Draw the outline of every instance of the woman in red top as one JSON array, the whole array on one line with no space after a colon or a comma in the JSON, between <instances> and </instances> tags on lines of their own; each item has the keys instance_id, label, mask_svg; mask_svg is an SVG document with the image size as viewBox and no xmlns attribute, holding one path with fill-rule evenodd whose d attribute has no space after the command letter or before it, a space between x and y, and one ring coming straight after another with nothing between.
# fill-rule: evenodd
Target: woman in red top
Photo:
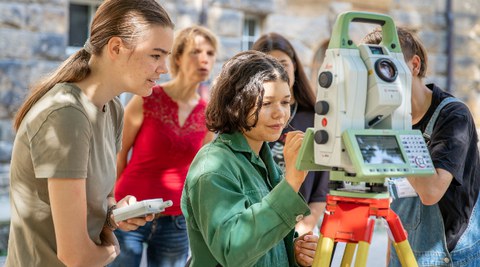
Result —
<instances>
[{"instance_id":1,"label":"woman in red top","mask_svg":"<svg viewBox=\"0 0 480 267\"><path fill-rule=\"evenodd\" d=\"M215 60L217 45L216 37L206 28L199 26L192 26L179 32L174 41L170 63L170 68L173 79L153 88L152 96L144 97L134 96L126 107L123 134L123 146L117 157L118 176L114 196L119 199L126 195L133 195L139 200L158 198L173 201L173 206L168 208L156 219L135 231L127 232L119 230L115 232L120 244L121 255L113 262L112 266L139 266L142 258L143 243L147 243L147 260L149 266L184 266L188 255L188 240L185 221L180 208L180 199L187 172L191 162L202 145L212 140L213 134L205 127L205 115L206 101L200 98L197 89L202 81L208 79ZM131 159L127 161L128 153L132 147Z\"/></svg>"}]
</instances>

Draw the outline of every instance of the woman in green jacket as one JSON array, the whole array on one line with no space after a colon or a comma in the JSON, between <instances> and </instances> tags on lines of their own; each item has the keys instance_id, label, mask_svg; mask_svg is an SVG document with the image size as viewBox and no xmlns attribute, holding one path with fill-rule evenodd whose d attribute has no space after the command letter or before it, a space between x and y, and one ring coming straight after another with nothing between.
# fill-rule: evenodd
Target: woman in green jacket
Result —
<instances>
[{"instance_id":1,"label":"woman in green jacket","mask_svg":"<svg viewBox=\"0 0 480 267\"><path fill-rule=\"evenodd\" d=\"M207 128L219 134L215 140L201 149L191 164L183 192L181 206L186 219L192 255L190 261L190 266L310 266L313 261L318 238L310 232L294 240L294 228L296 223L309 213L309 209L303 198L297 193L305 178L306 173L295 168L296 158L303 139L303 133L298 131L292 132L287 135L285 147L285 175L274 161L269 147L267 143L278 139L290 116L290 105L291 95L288 83L288 76L281 64L275 59L260 52L248 51L236 55L225 64L212 89L212 96L206 112Z\"/></svg>"}]
</instances>

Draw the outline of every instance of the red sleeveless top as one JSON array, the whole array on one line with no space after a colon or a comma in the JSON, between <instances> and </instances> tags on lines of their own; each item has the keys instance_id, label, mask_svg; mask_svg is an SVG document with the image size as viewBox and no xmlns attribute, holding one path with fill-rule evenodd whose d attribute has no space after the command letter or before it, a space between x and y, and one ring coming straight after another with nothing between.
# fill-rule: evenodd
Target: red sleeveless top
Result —
<instances>
[{"instance_id":1,"label":"red sleeveless top","mask_svg":"<svg viewBox=\"0 0 480 267\"><path fill-rule=\"evenodd\" d=\"M181 215L180 200L187 173L192 160L200 148L207 132L205 121L205 114L206 102L201 98L187 118L183 126L178 125L178 105L164 91L162 87L155 86L151 95L143 98L144 119L133 145L131 158L118 181L115 188L115 197L118 201L127 195L133 195L139 200L155 198L161 198L173 201L173 206L166 209L163 214L170 215Z\"/></svg>"}]
</instances>

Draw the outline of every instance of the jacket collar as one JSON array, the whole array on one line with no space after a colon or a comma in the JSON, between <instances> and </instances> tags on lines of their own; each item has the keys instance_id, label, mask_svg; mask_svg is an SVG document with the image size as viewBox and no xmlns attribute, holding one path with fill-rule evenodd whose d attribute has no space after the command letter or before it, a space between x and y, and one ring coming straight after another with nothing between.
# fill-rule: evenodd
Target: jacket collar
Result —
<instances>
[{"instance_id":1,"label":"jacket collar","mask_svg":"<svg viewBox=\"0 0 480 267\"><path fill-rule=\"evenodd\" d=\"M216 140L218 142L223 142L226 146L230 147L234 151L239 152L247 154L250 161L255 164L267 169L270 172L274 172L276 175L275 176L281 175L281 172L276 165L276 163L274 162L272 154L267 142L264 142L260 151L259 156L255 154L249 145L244 135L241 132L237 131L232 133L223 133L218 136Z\"/></svg>"}]
</instances>

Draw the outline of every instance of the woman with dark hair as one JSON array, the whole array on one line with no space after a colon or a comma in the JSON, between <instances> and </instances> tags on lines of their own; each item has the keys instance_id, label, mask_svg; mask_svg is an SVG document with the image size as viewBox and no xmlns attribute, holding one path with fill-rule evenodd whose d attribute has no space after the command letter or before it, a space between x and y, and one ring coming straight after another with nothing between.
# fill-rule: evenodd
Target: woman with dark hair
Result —
<instances>
[{"instance_id":1,"label":"woman with dark hair","mask_svg":"<svg viewBox=\"0 0 480 267\"><path fill-rule=\"evenodd\" d=\"M147 96L160 75L167 72L166 59L172 46L174 25L165 10L154 0L106 0L99 7L92 22L90 36L84 47L65 61L56 71L37 86L21 107L16 116L14 126L17 131L12 155L10 180L11 222L6 266L104 266L111 262L120 252L113 230L118 227L124 230L133 230L154 217L128 219L116 224L112 215L113 209L131 204L137 200L131 196L126 196L117 203L112 195L116 176L116 155L121 146L123 117L123 109L117 96L124 92Z\"/></svg>"},{"instance_id":2,"label":"woman with dark hair","mask_svg":"<svg viewBox=\"0 0 480 267\"><path fill-rule=\"evenodd\" d=\"M278 33L268 33L260 37L254 44L252 49L266 53L279 60L288 74L290 82L289 84L292 95L290 105L291 115L286 127L283 131L280 139L269 143L275 160L281 167L285 166L283 153L285 142L285 135L292 130L297 130L304 131L309 127L314 127L314 109L315 97L299 58L290 42ZM326 196L328 192L328 187L329 177L327 171L312 172L308 173L306 178L300 189L300 192L310 207L311 214L296 224L296 231L300 234L306 233L313 230L318 235L318 229L316 226L326 206Z\"/></svg>"},{"instance_id":3,"label":"woman with dark hair","mask_svg":"<svg viewBox=\"0 0 480 267\"><path fill-rule=\"evenodd\" d=\"M286 136L285 173L274 163L268 143L278 139L290 116L290 93L287 74L282 66L274 58L257 51L248 51L238 54L225 63L220 74L214 83L211 97L206 113L207 128L218 134L217 138L200 150L191 164L182 196L182 210L186 218L192 256L189 266L298 266L310 266L313 262L318 237L308 234L294 240L294 225L308 213L308 207L298 192L307 172L295 169L295 163L303 138L303 133L295 130Z\"/></svg>"},{"instance_id":4,"label":"woman with dark hair","mask_svg":"<svg viewBox=\"0 0 480 267\"><path fill-rule=\"evenodd\" d=\"M192 160L202 145L212 140L214 134L208 131L205 125L205 109L207 104L197 92L200 82L208 79L216 58L217 40L211 31L201 26L191 26L180 31L175 38L169 63L173 79L153 88L153 93L148 97L134 96L125 109L125 122L122 148L118 156L117 166L118 180L115 189L115 199L120 199L130 194L141 200L153 198L160 198L173 201L173 206L168 208L161 215L137 230L126 232L120 229L115 232L123 252L110 266L126 266L131 267L140 266L144 244L147 244L147 266L184 267L188 256L189 247L185 219L180 208L180 199L188 169ZM127 163L127 156L132 148L132 155Z\"/></svg>"}]
</instances>

